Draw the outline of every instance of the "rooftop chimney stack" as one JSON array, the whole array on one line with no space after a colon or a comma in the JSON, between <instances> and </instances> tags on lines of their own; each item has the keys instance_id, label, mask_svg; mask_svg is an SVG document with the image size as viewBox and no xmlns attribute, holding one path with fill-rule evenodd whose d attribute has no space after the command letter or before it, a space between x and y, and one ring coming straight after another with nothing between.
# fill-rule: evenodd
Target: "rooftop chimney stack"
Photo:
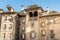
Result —
<instances>
[{"instance_id":1,"label":"rooftop chimney stack","mask_svg":"<svg viewBox=\"0 0 60 40\"><path fill-rule=\"evenodd\" d=\"M21 10L24 11L24 5L21 5Z\"/></svg>"},{"instance_id":2,"label":"rooftop chimney stack","mask_svg":"<svg viewBox=\"0 0 60 40\"><path fill-rule=\"evenodd\" d=\"M9 5L7 5L8 12L14 12L14 9Z\"/></svg>"},{"instance_id":3,"label":"rooftop chimney stack","mask_svg":"<svg viewBox=\"0 0 60 40\"><path fill-rule=\"evenodd\" d=\"M48 7L46 8L47 14L49 14L49 8Z\"/></svg>"},{"instance_id":4,"label":"rooftop chimney stack","mask_svg":"<svg viewBox=\"0 0 60 40\"><path fill-rule=\"evenodd\" d=\"M3 9L0 9L0 13L3 13L4 12Z\"/></svg>"}]
</instances>

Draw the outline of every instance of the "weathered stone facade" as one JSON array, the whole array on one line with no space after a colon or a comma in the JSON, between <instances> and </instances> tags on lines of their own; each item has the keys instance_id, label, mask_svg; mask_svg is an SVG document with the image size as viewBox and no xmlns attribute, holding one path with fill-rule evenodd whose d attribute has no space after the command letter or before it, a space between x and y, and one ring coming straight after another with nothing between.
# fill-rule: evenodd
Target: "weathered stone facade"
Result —
<instances>
[{"instance_id":1,"label":"weathered stone facade","mask_svg":"<svg viewBox=\"0 0 60 40\"><path fill-rule=\"evenodd\" d=\"M33 5L28 7L28 8L21 11L21 12L15 12L13 11L13 8L11 9L11 7L7 7L9 11L8 12L3 12L1 14L2 15L2 20L1 20L1 30L0 31L1 34L0 34L0 40L60 40L60 32L59 31L60 30L60 27L59 26L60 26L60 12L56 12L56 11L49 11L48 9L45 11L42 9L42 7L40 7L38 5ZM10 30L9 27L13 27ZM5 23L6 25L4 26ZM4 19L7 18L7 19ZM12 26L11 26L12 23ZM8 16L6 17L6 16ZM10 18L12 18L10 19ZM12 10L12 11L11 10ZM4 27L4 28L3 27ZM5 28L6 27L6 28ZM11 33L11 34L10 33ZM9 35L10 34L10 35Z\"/></svg>"}]
</instances>

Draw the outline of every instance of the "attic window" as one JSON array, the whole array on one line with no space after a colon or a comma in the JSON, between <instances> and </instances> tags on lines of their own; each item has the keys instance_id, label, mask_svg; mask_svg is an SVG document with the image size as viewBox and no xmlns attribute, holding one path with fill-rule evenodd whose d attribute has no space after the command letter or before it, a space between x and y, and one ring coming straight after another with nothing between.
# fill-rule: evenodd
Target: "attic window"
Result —
<instances>
[{"instance_id":1,"label":"attic window","mask_svg":"<svg viewBox=\"0 0 60 40\"><path fill-rule=\"evenodd\" d=\"M33 13L31 11L29 14L30 17L33 17Z\"/></svg>"},{"instance_id":2,"label":"attic window","mask_svg":"<svg viewBox=\"0 0 60 40\"><path fill-rule=\"evenodd\" d=\"M36 10L34 13L34 16L38 16L38 12Z\"/></svg>"}]
</instances>

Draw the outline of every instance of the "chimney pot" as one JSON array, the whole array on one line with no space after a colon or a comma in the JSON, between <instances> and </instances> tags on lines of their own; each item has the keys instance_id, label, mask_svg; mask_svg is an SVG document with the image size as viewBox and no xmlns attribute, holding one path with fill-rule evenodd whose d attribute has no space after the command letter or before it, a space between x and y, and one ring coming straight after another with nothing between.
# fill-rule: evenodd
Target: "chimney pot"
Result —
<instances>
[{"instance_id":1,"label":"chimney pot","mask_svg":"<svg viewBox=\"0 0 60 40\"><path fill-rule=\"evenodd\" d=\"M48 15L49 13L49 11L48 6L46 9Z\"/></svg>"},{"instance_id":2,"label":"chimney pot","mask_svg":"<svg viewBox=\"0 0 60 40\"><path fill-rule=\"evenodd\" d=\"M9 12L14 12L14 9L9 5L7 5L7 8Z\"/></svg>"},{"instance_id":3,"label":"chimney pot","mask_svg":"<svg viewBox=\"0 0 60 40\"><path fill-rule=\"evenodd\" d=\"M4 12L3 9L0 9L0 13L3 13Z\"/></svg>"},{"instance_id":4,"label":"chimney pot","mask_svg":"<svg viewBox=\"0 0 60 40\"><path fill-rule=\"evenodd\" d=\"M24 5L21 5L21 10L24 11Z\"/></svg>"}]
</instances>

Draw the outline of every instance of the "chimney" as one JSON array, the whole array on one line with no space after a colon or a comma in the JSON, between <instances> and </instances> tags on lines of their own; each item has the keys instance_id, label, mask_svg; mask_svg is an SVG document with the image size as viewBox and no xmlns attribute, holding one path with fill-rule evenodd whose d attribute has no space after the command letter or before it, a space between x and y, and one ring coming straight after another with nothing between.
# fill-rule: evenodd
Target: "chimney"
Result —
<instances>
[{"instance_id":1,"label":"chimney","mask_svg":"<svg viewBox=\"0 0 60 40\"><path fill-rule=\"evenodd\" d=\"M4 12L3 9L0 9L0 13L3 13Z\"/></svg>"},{"instance_id":2,"label":"chimney","mask_svg":"<svg viewBox=\"0 0 60 40\"><path fill-rule=\"evenodd\" d=\"M48 7L46 8L47 14L49 14L49 8Z\"/></svg>"},{"instance_id":3,"label":"chimney","mask_svg":"<svg viewBox=\"0 0 60 40\"><path fill-rule=\"evenodd\" d=\"M7 5L8 12L14 12L14 9L9 5Z\"/></svg>"},{"instance_id":4,"label":"chimney","mask_svg":"<svg viewBox=\"0 0 60 40\"><path fill-rule=\"evenodd\" d=\"M21 5L21 10L24 11L24 5Z\"/></svg>"}]
</instances>

